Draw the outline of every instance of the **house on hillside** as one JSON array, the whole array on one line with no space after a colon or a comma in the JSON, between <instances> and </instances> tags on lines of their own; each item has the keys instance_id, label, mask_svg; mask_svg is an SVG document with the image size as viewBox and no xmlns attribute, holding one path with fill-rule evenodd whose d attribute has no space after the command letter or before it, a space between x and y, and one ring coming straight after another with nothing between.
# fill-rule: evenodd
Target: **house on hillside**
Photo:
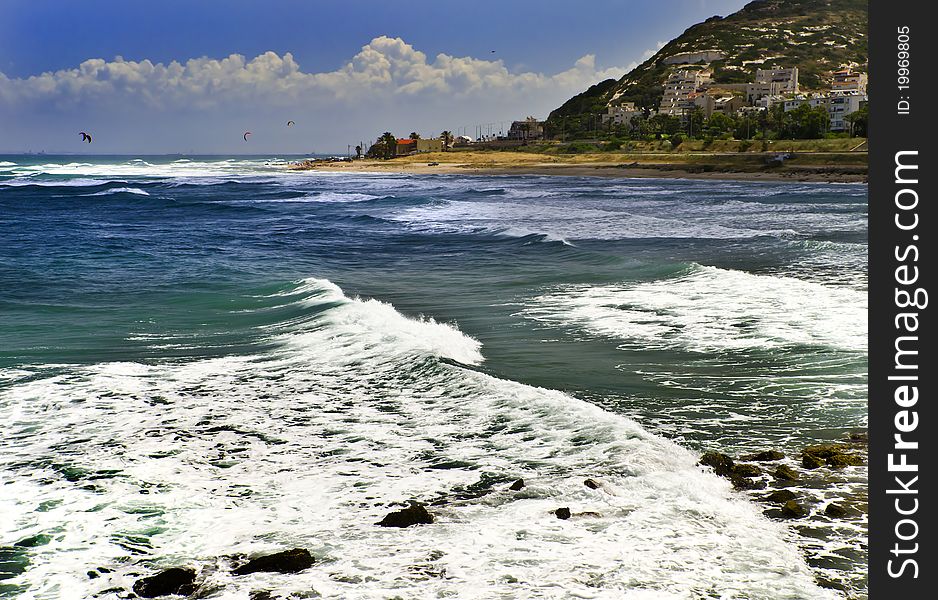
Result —
<instances>
[{"instance_id":1,"label":"house on hillside","mask_svg":"<svg viewBox=\"0 0 938 600\"><path fill-rule=\"evenodd\" d=\"M788 94L795 94L799 92L798 73L798 67L770 69L757 69L755 81L747 85L747 98L749 103L754 104L761 98L769 96L778 96Z\"/></svg>"},{"instance_id":2,"label":"house on hillside","mask_svg":"<svg viewBox=\"0 0 938 600\"><path fill-rule=\"evenodd\" d=\"M684 117L687 112L694 108L694 101L698 90L711 82L711 71L686 69L672 72L666 81L664 87L664 92L659 109L659 113L675 116Z\"/></svg>"},{"instance_id":3,"label":"house on hillside","mask_svg":"<svg viewBox=\"0 0 938 600\"><path fill-rule=\"evenodd\" d=\"M621 125L628 126L635 117L643 115L644 111L637 108L633 102L623 102L617 105L612 105L607 107L607 112L601 115L601 122L605 124L612 122L613 125L619 126Z\"/></svg>"}]
</instances>

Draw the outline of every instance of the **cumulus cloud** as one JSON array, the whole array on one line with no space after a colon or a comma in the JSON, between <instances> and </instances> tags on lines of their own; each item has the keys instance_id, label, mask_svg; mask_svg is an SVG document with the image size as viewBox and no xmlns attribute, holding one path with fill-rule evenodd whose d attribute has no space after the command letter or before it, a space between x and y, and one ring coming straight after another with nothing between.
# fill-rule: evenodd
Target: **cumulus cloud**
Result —
<instances>
[{"instance_id":1,"label":"cumulus cloud","mask_svg":"<svg viewBox=\"0 0 938 600\"><path fill-rule=\"evenodd\" d=\"M598 69L594 55L583 56L570 67L557 73L513 72L501 61L439 54L431 58L399 38L376 36L338 70L306 73L290 53L266 52L251 59L235 54L219 59L204 57L181 62L155 63L149 60L88 59L76 67L23 78L9 78L0 73L0 103L9 114L43 111L45 116L108 111L113 115L144 111L151 121L181 111L200 112L217 121L237 112L242 115L260 106L267 110L296 107L315 111L323 122L347 117L351 110L358 116L361 126L392 128L389 117L408 122L408 130L418 128L417 117L433 118L432 127L483 119L496 120L533 114L540 116L590 85L610 77L620 78L628 69L620 67ZM385 124L362 122L368 112L381 111Z\"/></svg>"},{"instance_id":2,"label":"cumulus cloud","mask_svg":"<svg viewBox=\"0 0 938 600\"><path fill-rule=\"evenodd\" d=\"M340 69L331 72L309 73L303 71L289 52L282 56L270 51L249 60L235 53L223 59L197 58L184 62L154 63L149 60L127 61L120 57L108 62L99 58L88 59L75 68L18 79L0 78L0 94L7 102L48 100L97 101L116 97L139 100L154 108L171 108L181 103L210 107L223 103L250 100L287 103L302 99L325 100L345 100L366 92L410 96L424 94L459 96L494 92L531 93L547 89L579 89L604 78L621 76L624 71L618 68L597 70L593 55L582 56L570 69L551 75L530 72L511 73L502 62L439 54L432 60L401 39L382 36L374 39Z\"/></svg>"}]
</instances>

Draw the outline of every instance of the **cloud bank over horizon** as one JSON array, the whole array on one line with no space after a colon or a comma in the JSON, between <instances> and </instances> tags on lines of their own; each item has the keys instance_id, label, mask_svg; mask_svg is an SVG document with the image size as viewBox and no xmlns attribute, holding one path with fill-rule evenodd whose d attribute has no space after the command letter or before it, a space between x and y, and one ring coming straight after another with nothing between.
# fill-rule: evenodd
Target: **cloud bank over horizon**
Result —
<instances>
[{"instance_id":1,"label":"cloud bank over horizon","mask_svg":"<svg viewBox=\"0 0 938 600\"><path fill-rule=\"evenodd\" d=\"M347 144L373 139L387 129L401 136L415 130L425 135L495 122L495 129L531 114L541 118L573 95L602 80L620 77L637 64L598 69L594 54L583 55L568 68L551 74L509 68L500 60L438 54L432 59L399 37L377 36L340 67L332 71L305 72L290 53L265 52L251 59L236 53L220 59L205 57L167 63L90 58L74 68L14 79L0 73L0 105L5 139L0 144L4 150L92 151L80 145L79 129L95 130L95 152L320 152L344 150ZM254 132L249 146L240 138L244 129ZM283 128L287 119L296 120L297 127ZM641 60L655 52L649 49Z\"/></svg>"}]
</instances>

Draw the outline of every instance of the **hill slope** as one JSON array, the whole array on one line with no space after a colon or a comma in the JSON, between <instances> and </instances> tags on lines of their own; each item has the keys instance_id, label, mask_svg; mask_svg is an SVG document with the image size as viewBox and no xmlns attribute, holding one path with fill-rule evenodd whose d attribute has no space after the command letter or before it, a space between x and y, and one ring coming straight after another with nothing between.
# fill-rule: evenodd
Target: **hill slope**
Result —
<instances>
[{"instance_id":1,"label":"hill slope","mask_svg":"<svg viewBox=\"0 0 938 600\"><path fill-rule=\"evenodd\" d=\"M680 63L709 62L715 83L741 83L754 80L757 68L780 67L798 67L801 87L808 90L827 88L831 72L846 64L859 71L866 71L868 11L866 0L757 0L725 18L713 17L691 27L663 47L652 57L618 80L606 80L573 97L549 115L548 121L553 125L562 117L572 118L573 122L583 121L583 114L602 112L611 101L631 101L644 108L654 109L658 106L667 74ZM718 52L723 57L713 61Z\"/></svg>"}]
</instances>

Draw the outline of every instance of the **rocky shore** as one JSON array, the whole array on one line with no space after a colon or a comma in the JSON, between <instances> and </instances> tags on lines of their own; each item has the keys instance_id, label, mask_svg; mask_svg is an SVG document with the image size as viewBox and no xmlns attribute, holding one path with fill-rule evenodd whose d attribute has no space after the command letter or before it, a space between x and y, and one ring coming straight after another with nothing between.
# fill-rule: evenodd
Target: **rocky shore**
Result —
<instances>
[{"instance_id":1,"label":"rocky shore","mask_svg":"<svg viewBox=\"0 0 938 600\"><path fill-rule=\"evenodd\" d=\"M775 449L767 449L734 457L721 452L709 451L701 456L698 464L729 481L736 490L747 495L763 507L763 513L769 518L785 522L798 534L809 537L816 535L816 526L820 523L864 522L867 509L865 498L837 498L836 474L846 468L865 464L867 457L867 437L865 433L856 433L839 442L807 446L794 456ZM268 554L223 556L200 565L194 561L150 573L128 573L134 580L129 591L124 587L112 587L98 594L115 593L120 597L156 598L171 595L195 598L207 597L221 590L206 575L227 571L230 577L239 578L256 573L297 573L316 566L317 558L306 548L294 548ZM439 520L434 514L435 507L472 502L490 494L507 494L523 500L528 485L524 480L505 477L494 479L478 489L457 490L451 495L422 502L411 500L399 505L403 508L389 512L374 526L392 528L431 527ZM575 505L567 505L545 512L544 517L575 521L602 518L602 513L578 510ZM823 575L824 564L816 564L809 555L808 562L819 569L817 579L820 585L842 590L850 597L850 590ZM601 478L587 477L582 480L582 485L599 493L616 494ZM250 600L273 600L277 597L270 590L256 589L250 593ZM100 567L86 572L89 579L107 578L114 572L110 568ZM32 540L22 540L16 547L29 548Z\"/></svg>"}]
</instances>

